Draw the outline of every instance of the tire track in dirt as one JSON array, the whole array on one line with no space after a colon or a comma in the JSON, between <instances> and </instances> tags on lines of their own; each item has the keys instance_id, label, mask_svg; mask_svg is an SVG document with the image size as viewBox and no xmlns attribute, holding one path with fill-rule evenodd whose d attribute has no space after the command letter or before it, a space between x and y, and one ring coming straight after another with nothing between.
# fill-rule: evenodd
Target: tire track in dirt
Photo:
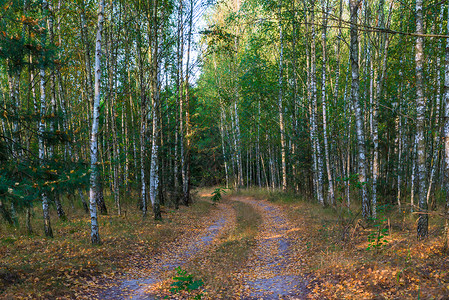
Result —
<instances>
[{"instance_id":1,"label":"tire track in dirt","mask_svg":"<svg viewBox=\"0 0 449 300\"><path fill-rule=\"evenodd\" d=\"M257 244L245 269L241 271L242 273L243 290L241 299L305 299L310 292L307 286L309 279L303 273L303 265L301 253L303 250L301 240L295 232L299 228L294 228L287 220L283 213L281 208L267 202L248 197L233 197L232 200L245 202L256 208L263 217L263 221L257 238Z\"/></svg>"},{"instance_id":2,"label":"tire track in dirt","mask_svg":"<svg viewBox=\"0 0 449 300\"><path fill-rule=\"evenodd\" d=\"M185 234L181 239L164 246L164 250L160 253L153 257L149 258L149 262L145 263L150 267L143 270L131 270L127 275L128 279L117 281L115 285L99 292L96 298L105 300L120 299L132 299L136 300L143 299L157 299L157 290L163 282L165 280L169 279L171 273L176 267L185 265L193 260L212 247L215 241L224 233L234 226L235 222L235 215L233 209L224 204L219 204L217 211L208 218L203 227L196 232L193 229L189 234Z\"/></svg>"}]
</instances>

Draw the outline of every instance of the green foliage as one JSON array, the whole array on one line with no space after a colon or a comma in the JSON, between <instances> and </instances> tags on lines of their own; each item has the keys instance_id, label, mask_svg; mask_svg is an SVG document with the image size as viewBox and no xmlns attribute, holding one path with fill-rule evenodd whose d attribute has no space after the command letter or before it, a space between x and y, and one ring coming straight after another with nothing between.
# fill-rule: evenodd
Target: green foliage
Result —
<instances>
[{"instance_id":1,"label":"green foliage","mask_svg":"<svg viewBox=\"0 0 449 300\"><path fill-rule=\"evenodd\" d=\"M194 280L194 276L192 274L188 274L188 272L180 267L176 267L177 276L172 277L174 281L171 285L172 287L170 290L171 293L176 294L182 291L190 292L198 290L205 284L202 280ZM203 295L202 293L199 293L195 295L193 299L201 299Z\"/></svg>"},{"instance_id":2,"label":"green foliage","mask_svg":"<svg viewBox=\"0 0 449 300\"><path fill-rule=\"evenodd\" d=\"M25 151L21 157L14 157L10 154L11 150L6 148L0 149L2 160L0 167L0 199L4 205L2 212L3 217L7 220L9 213L5 208L12 205L17 212L21 212L24 208L33 206L35 201L39 201L43 193L49 195L52 200L56 194L72 193L79 188L84 188L88 186L88 165L84 163L68 160L56 155L51 159L46 159L43 163L36 157Z\"/></svg>"},{"instance_id":3,"label":"green foliage","mask_svg":"<svg viewBox=\"0 0 449 300\"><path fill-rule=\"evenodd\" d=\"M389 235L387 226L388 222L388 218L385 215L386 211L388 210L389 206L387 203L386 205L382 205L377 208L377 217L372 219L374 226L375 230L368 236L368 240L369 244L367 250L374 249L378 251L384 248L388 244L388 240L385 238Z\"/></svg>"},{"instance_id":4,"label":"green foliage","mask_svg":"<svg viewBox=\"0 0 449 300\"><path fill-rule=\"evenodd\" d=\"M212 199L213 203L215 203L219 202L222 198L222 194L226 194L226 188L218 187L212 193L211 201Z\"/></svg>"}]
</instances>

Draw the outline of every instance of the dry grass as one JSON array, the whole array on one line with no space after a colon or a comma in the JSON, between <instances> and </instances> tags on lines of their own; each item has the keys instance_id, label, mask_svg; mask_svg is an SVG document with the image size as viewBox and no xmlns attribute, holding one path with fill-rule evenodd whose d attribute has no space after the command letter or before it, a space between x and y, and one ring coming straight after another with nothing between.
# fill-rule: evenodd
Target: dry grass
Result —
<instances>
[{"instance_id":1,"label":"dry grass","mask_svg":"<svg viewBox=\"0 0 449 300\"><path fill-rule=\"evenodd\" d=\"M112 277L118 277L129 268L136 267L148 260L143 258L151 255L160 250L163 245L186 233L193 224L199 223L202 216L209 214L211 209L215 209L209 202L200 201L188 208L182 207L177 211L167 208L163 208L163 221L157 222L152 219L151 215L144 219L134 203L124 201L123 208L126 214L117 217L112 208L109 216L99 216L100 232L102 244L98 246L91 246L90 241L90 218L76 204L73 209L70 204L65 207L68 217L66 222L59 221L53 212L51 216L54 238L50 239L43 236L41 214L39 206L34 209L33 228L36 233L28 236L24 227L16 228L0 223L0 299L38 298L53 299L76 298L79 290L93 288ZM112 199L108 199L108 207L113 207Z\"/></svg>"},{"instance_id":2,"label":"dry grass","mask_svg":"<svg viewBox=\"0 0 449 300\"><path fill-rule=\"evenodd\" d=\"M359 214L349 214L346 209L323 208L317 204L296 199L291 195L282 196L282 192L269 193L260 190L240 191L240 193L255 196L261 199L273 200L284 207L291 222L301 230L297 231L308 250L305 254L308 270L315 279L311 286L313 290L312 297L319 299L449 299L449 257L443 250L443 230L445 221L438 212L431 213L429 225L429 238L423 241L417 240L416 229L416 215L401 212L395 207L380 215L377 221L371 223L362 220ZM366 250L370 244L368 240L369 235L377 232L379 227L387 229L386 243L378 249ZM351 207L352 211L359 212L359 207Z\"/></svg>"},{"instance_id":3,"label":"dry grass","mask_svg":"<svg viewBox=\"0 0 449 300\"><path fill-rule=\"evenodd\" d=\"M212 252L209 253L204 259L207 263L200 266L193 270L198 277L204 279L208 291L215 299L231 297L232 293L237 290L236 283L238 282L239 270L244 268L253 246L254 246L258 228L262 221L261 215L257 212L253 206L239 201L231 201L226 197L224 202L235 210L236 216L236 225L226 235L222 237Z\"/></svg>"}]
</instances>

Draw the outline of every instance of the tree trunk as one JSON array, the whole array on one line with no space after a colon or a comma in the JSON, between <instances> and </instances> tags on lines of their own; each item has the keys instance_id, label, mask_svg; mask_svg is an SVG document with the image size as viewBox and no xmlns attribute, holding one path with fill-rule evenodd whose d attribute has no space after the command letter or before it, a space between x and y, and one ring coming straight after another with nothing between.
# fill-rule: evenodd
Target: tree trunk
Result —
<instances>
[{"instance_id":1,"label":"tree trunk","mask_svg":"<svg viewBox=\"0 0 449 300\"><path fill-rule=\"evenodd\" d=\"M362 202L362 215L364 218L368 218L370 214L369 207L369 203L366 184L366 159L365 138L363 126L363 121L362 110L359 101L359 62L358 51L359 45L358 36L357 19L359 0L350 0L350 15L351 13L350 22L351 22L350 29L350 37L351 35L350 48L351 72L352 76L351 93L355 116L358 150L358 173L359 175L358 180L360 185L360 189Z\"/></svg>"},{"instance_id":2,"label":"tree trunk","mask_svg":"<svg viewBox=\"0 0 449 300\"><path fill-rule=\"evenodd\" d=\"M444 108L444 142L445 152L444 186L446 201L446 214L449 214L449 38L447 38L445 47L444 80L443 102ZM449 22L447 22L447 33L449 33ZM448 20L449 18L449 5L448 7ZM446 233L449 238L449 230ZM447 222L446 220L446 227L448 230Z\"/></svg>"},{"instance_id":3,"label":"tree trunk","mask_svg":"<svg viewBox=\"0 0 449 300\"><path fill-rule=\"evenodd\" d=\"M191 202L190 187L191 189L191 133L190 110L190 85L189 81L190 71L190 61L191 43L193 26L193 22L194 0L190 0L189 30L187 40L187 50L185 84L185 135L184 139L185 143L185 177L184 188L183 201L185 205L189 205Z\"/></svg>"},{"instance_id":4,"label":"tree trunk","mask_svg":"<svg viewBox=\"0 0 449 300\"><path fill-rule=\"evenodd\" d=\"M159 65L158 52L158 19L157 15L158 11L158 0L153 0L151 32L151 58L152 62L151 73L152 109L152 145L150 169L150 198L152 205L155 220L161 220L160 199L158 196L159 184L159 137L160 132L159 123L159 114L160 102L158 82Z\"/></svg>"},{"instance_id":5,"label":"tree trunk","mask_svg":"<svg viewBox=\"0 0 449 300\"><path fill-rule=\"evenodd\" d=\"M326 79L327 50L327 23L329 10L327 1L324 1L322 10L323 14L322 44L323 51L322 58L322 104L323 126L323 136L324 146L326 165L328 184L328 194L327 203L333 205L335 204L334 186L333 181L331 165L329 151L328 134L327 127L327 118Z\"/></svg>"},{"instance_id":6,"label":"tree trunk","mask_svg":"<svg viewBox=\"0 0 449 300\"><path fill-rule=\"evenodd\" d=\"M416 39L415 54L416 89L417 116L416 123L417 131L416 135L417 151L417 173L418 177L419 215L417 230L418 239L426 238L428 234L428 219L427 210L426 187L426 143L424 134L425 128L425 118L426 102L424 97L423 80L423 48L424 40L422 36L418 36ZM423 2L422 0L416 0L416 34L424 34L422 6Z\"/></svg>"},{"instance_id":7,"label":"tree trunk","mask_svg":"<svg viewBox=\"0 0 449 300\"><path fill-rule=\"evenodd\" d=\"M104 0L100 0L99 6L97 31L96 40L95 63L95 93L93 109L93 113L91 137L91 166L90 185L91 183L90 192L90 204L91 226L91 240L92 244L100 244L99 227L97 217L97 212L96 201L98 194L98 186L99 172L97 163L98 161L98 140L100 117L100 97L101 75L101 45L102 33L104 18Z\"/></svg>"},{"instance_id":8,"label":"tree trunk","mask_svg":"<svg viewBox=\"0 0 449 300\"><path fill-rule=\"evenodd\" d=\"M139 72L139 76L140 106L140 161L141 187L141 201L140 206L142 210L143 217L145 217L147 212L147 197L146 170L145 166L146 158L146 145L147 123L147 105L146 100L144 79L143 60L141 50L141 44L140 27L138 23L136 23L137 39L136 47L137 57L137 63Z\"/></svg>"},{"instance_id":9,"label":"tree trunk","mask_svg":"<svg viewBox=\"0 0 449 300\"><path fill-rule=\"evenodd\" d=\"M282 0L279 0L278 7L279 30L280 42L279 72L278 85L279 85L278 100L279 121L280 127L281 149L281 156L282 178L282 190L285 192L287 189L287 182L286 159L286 153L285 130L283 106L283 71L284 65L283 67L284 43L283 34L282 21L281 23L282 17L281 12Z\"/></svg>"},{"instance_id":10,"label":"tree trunk","mask_svg":"<svg viewBox=\"0 0 449 300\"><path fill-rule=\"evenodd\" d=\"M46 103L45 80L45 67L44 58L41 58L40 67L40 121L38 130L39 158L41 166L44 166L45 154L44 136L45 124L44 117L46 113ZM45 236L49 237L53 237L53 234L51 226L49 211L49 201L47 193L43 192L41 195L42 199L43 212ZM47 1L42 1L42 8L45 14L47 14L48 6ZM45 44L46 40L46 36L44 32L42 36L43 43Z\"/></svg>"},{"instance_id":11,"label":"tree trunk","mask_svg":"<svg viewBox=\"0 0 449 300\"><path fill-rule=\"evenodd\" d=\"M315 34L314 14L314 10L315 0L312 1L311 23L312 37L310 58L311 56L311 64L310 81L312 93L311 96L311 111L311 124L312 146L315 153L316 159L316 168L315 170L317 186L317 195L319 203L324 206L325 204L323 196L323 160L319 138L318 133L318 122L317 117L318 110L317 99L316 60Z\"/></svg>"}]
</instances>

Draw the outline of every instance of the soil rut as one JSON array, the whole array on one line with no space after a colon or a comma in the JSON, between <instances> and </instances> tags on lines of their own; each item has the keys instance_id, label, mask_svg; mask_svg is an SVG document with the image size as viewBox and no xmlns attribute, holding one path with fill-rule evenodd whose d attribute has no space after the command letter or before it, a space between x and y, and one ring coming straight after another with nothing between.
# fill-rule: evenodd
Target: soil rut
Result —
<instances>
[{"instance_id":1,"label":"soil rut","mask_svg":"<svg viewBox=\"0 0 449 300\"><path fill-rule=\"evenodd\" d=\"M231 200L245 202L254 206L264 218L257 239L257 245L243 273L244 299L304 299L310 292L307 286L309 281L303 273L301 252L306 250L301 248L302 243L295 231L299 230L293 227L287 220L283 214L282 209L268 202L247 197L235 197Z\"/></svg>"},{"instance_id":2,"label":"soil rut","mask_svg":"<svg viewBox=\"0 0 449 300\"><path fill-rule=\"evenodd\" d=\"M227 205L219 205L219 210L210 217L209 225L197 232L193 231L174 243L164 246L164 251L145 262L146 267L140 270L130 270L126 277L129 278L115 283L115 286L108 288L98 293L97 299L113 300L120 299L157 299L157 290L164 280L168 279L171 273L176 267L185 265L201 254L209 249L221 234L227 231L229 227L233 226L235 217L232 209L227 207Z\"/></svg>"},{"instance_id":3,"label":"soil rut","mask_svg":"<svg viewBox=\"0 0 449 300\"><path fill-rule=\"evenodd\" d=\"M256 239L256 243L245 267L239 270L234 290L230 291L228 299L305 299L310 292L307 286L310 280L304 274L302 253L306 250L298 235L299 229L292 226L284 215L282 208L263 200L259 200L249 197L231 197L230 201L241 201L254 207L262 217L262 222ZM156 299L157 291L165 280L169 279L176 267L184 265L212 250L216 241L235 226L235 211L230 205L220 204L218 210L208 218L209 224L197 232L193 231L178 242L164 246L164 252L151 258L147 264L149 267L142 270L132 270L127 279L116 283L115 287L109 288L99 293L98 299Z\"/></svg>"}]
</instances>

